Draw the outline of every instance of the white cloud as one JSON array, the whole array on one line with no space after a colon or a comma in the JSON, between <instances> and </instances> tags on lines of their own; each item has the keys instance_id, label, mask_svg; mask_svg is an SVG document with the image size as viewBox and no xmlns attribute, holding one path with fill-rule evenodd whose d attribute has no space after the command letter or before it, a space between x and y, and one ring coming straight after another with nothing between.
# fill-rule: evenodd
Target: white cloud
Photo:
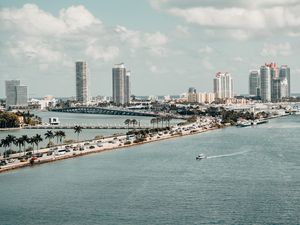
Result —
<instances>
[{"instance_id":1,"label":"white cloud","mask_svg":"<svg viewBox=\"0 0 300 225\"><path fill-rule=\"evenodd\" d=\"M123 26L119 25L114 28L105 27L101 20L97 18L92 14L82 5L68 7L60 10L58 15L56 16L41 9L35 4L26 4L20 8L0 8L0 30L7 32L6 48L1 51L7 51L10 56L15 60L24 60L29 62L48 63L55 63L76 60L85 56L87 60L100 60L105 62L113 60L122 54L127 54L133 57L137 55L137 51L142 51L147 52L149 57L156 56L165 56L167 51L165 46L168 41L168 37L160 32L146 33L139 31L129 29ZM45 70L47 66L40 66Z\"/></svg>"},{"instance_id":2,"label":"white cloud","mask_svg":"<svg viewBox=\"0 0 300 225\"><path fill-rule=\"evenodd\" d=\"M12 56L16 59L18 59L28 61L33 61L35 60L41 63L53 63L62 62L65 58L63 54L59 51L54 49L46 42L41 41L40 39L31 38L27 38L25 39L16 41L9 44L9 50Z\"/></svg>"},{"instance_id":3,"label":"white cloud","mask_svg":"<svg viewBox=\"0 0 300 225\"><path fill-rule=\"evenodd\" d=\"M300 17L299 15L300 5L300 0L268 0L264 1L258 0L247 1L239 0L228 0L224 1L210 0L204 0L200 1L192 0L181 1L177 0L152 0L151 4L154 8L184 19L189 24L195 24L207 28L221 31L222 32L225 30L226 35L237 40L242 41L246 40L250 37L264 34L265 35L274 35L275 31L277 34L286 35L300 32ZM285 31L289 29L289 33Z\"/></svg>"},{"instance_id":4,"label":"white cloud","mask_svg":"<svg viewBox=\"0 0 300 225\"><path fill-rule=\"evenodd\" d=\"M159 32L155 32L157 33L145 33L145 41L146 45L155 46L161 46L166 44L168 40L168 38L163 34Z\"/></svg>"},{"instance_id":5,"label":"white cloud","mask_svg":"<svg viewBox=\"0 0 300 225\"><path fill-rule=\"evenodd\" d=\"M238 56L237 56L233 58L233 61L238 62L243 62L244 61L242 57Z\"/></svg>"},{"instance_id":6,"label":"white cloud","mask_svg":"<svg viewBox=\"0 0 300 225\"><path fill-rule=\"evenodd\" d=\"M66 9L61 10L58 17L53 16L53 15L42 10L36 5L32 4L25 4L22 8L18 9L12 8L5 8L1 9L0 14L0 27L5 30L12 30L21 32L30 35L34 35L43 36L47 35L56 36L81 31L93 25L97 25L100 30L102 22L96 18L87 10L82 5L76 6L72 6Z\"/></svg>"},{"instance_id":7,"label":"white cloud","mask_svg":"<svg viewBox=\"0 0 300 225\"><path fill-rule=\"evenodd\" d=\"M110 46L106 47L94 45L89 45L85 51L85 54L86 56L91 58L96 61L97 60L110 61L116 58L119 54L119 48L115 46Z\"/></svg>"},{"instance_id":8,"label":"white cloud","mask_svg":"<svg viewBox=\"0 0 300 225\"><path fill-rule=\"evenodd\" d=\"M205 46L205 47L199 49L198 52L201 54L209 54L213 53L214 50L212 50L214 49L209 46Z\"/></svg>"},{"instance_id":9,"label":"white cloud","mask_svg":"<svg viewBox=\"0 0 300 225\"><path fill-rule=\"evenodd\" d=\"M290 43L287 42L285 43L274 44L270 43L265 43L263 48L261 52L261 56L266 57L286 56L290 55L292 53L292 49Z\"/></svg>"},{"instance_id":10,"label":"white cloud","mask_svg":"<svg viewBox=\"0 0 300 225\"><path fill-rule=\"evenodd\" d=\"M190 36L189 28L187 26L177 25L176 28L176 33L180 35L181 36L186 37Z\"/></svg>"}]
</instances>

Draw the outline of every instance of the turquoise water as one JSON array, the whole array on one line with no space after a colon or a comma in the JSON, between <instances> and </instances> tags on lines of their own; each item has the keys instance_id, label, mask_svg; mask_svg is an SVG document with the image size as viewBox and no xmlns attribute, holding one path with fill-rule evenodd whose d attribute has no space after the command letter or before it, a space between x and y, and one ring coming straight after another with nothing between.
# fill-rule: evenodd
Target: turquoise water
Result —
<instances>
[{"instance_id":1,"label":"turquoise water","mask_svg":"<svg viewBox=\"0 0 300 225\"><path fill-rule=\"evenodd\" d=\"M266 124L251 128L229 128L192 136L163 141L140 146L77 158L0 174L0 225L23 224L29 225L44 224L50 225L57 224L69 225L78 224L200 224L299 224L300 218L300 138L300 116L292 116L273 120ZM200 153L206 154L208 159L196 161L194 157Z\"/></svg>"}]
</instances>

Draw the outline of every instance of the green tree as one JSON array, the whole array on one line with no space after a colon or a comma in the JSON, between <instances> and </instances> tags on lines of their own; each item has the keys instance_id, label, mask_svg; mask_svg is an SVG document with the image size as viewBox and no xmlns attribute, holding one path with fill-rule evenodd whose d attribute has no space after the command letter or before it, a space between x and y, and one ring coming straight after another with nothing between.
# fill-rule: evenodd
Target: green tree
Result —
<instances>
[{"instance_id":1,"label":"green tree","mask_svg":"<svg viewBox=\"0 0 300 225\"><path fill-rule=\"evenodd\" d=\"M125 126L126 124L129 131L129 126L131 122L131 120L130 119L126 119L124 122Z\"/></svg>"},{"instance_id":2,"label":"green tree","mask_svg":"<svg viewBox=\"0 0 300 225\"><path fill-rule=\"evenodd\" d=\"M3 146L5 150L4 153L4 158L6 155L6 149L9 145L9 143L7 139L5 138L6 139L1 139L1 140L0 144L2 148Z\"/></svg>"},{"instance_id":3,"label":"green tree","mask_svg":"<svg viewBox=\"0 0 300 225\"><path fill-rule=\"evenodd\" d=\"M45 138L46 139L50 140L48 142L48 146L50 146L50 144L51 140L55 137L54 133L50 130L49 130L44 134Z\"/></svg>"},{"instance_id":4,"label":"green tree","mask_svg":"<svg viewBox=\"0 0 300 225\"><path fill-rule=\"evenodd\" d=\"M83 129L81 126L76 125L74 128L74 132L77 133L77 143L79 140L79 136Z\"/></svg>"},{"instance_id":5,"label":"green tree","mask_svg":"<svg viewBox=\"0 0 300 225\"><path fill-rule=\"evenodd\" d=\"M9 148L11 149L11 145L15 142L16 137L12 135L8 135L6 138L9 144Z\"/></svg>"},{"instance_id":6,"label":"green tree","mask_svg":"<svg viewBox=\"0 0 300 225\"><path fill-rule=\"evenodd\" d=\"M38 146L41 141L43 141L43 137L42 139L41 135L37 134L36 135L31 138L33 138L33 142L37 147L37 152L38 150Z\"/></svg>"},{"instance_id":7,"label":"green tree","mask_svg":"<svg viewBox=\"0 0 300 225\"><path fill-rule=\"evenodd\" d=\"M154 130L154 124L156 123L156 119L158 118L152 118L150 121L151 125L152 124Z\"/></svg>"},{"instance_id":8,"label":"green tree","mask_svg":"<svg viewBox=\"0 0 300 225\"><path fill-rule=\"evenodd\" d=\"M25 156L26 148L26 143L30 143L27 141L29 141L29 137L27 135L23 135L21 136L24 141L23 149L24 153Z\"/></svg>"},{"instance_id":9,"label":"green tree","mask_svg":"<svg viewBox=\"0 0 300 225\"><path fill-rule=\"evenodd\" d=\"M16 137L14 144L19 147L19 153L21 153L21 147L24 146L24 142L25 142L23 138L21 137L17 138Z\"/></svg>"},{"instance_id":10,"label":"green tree","mask_svg":"<svg viewBox=\"0 0 300 225\"><path fill-rule=\"evenodd\" d=\"M65 132L60 130L59 132L58 130L59 136L60 144L62 144L63 140L66 136Z\"/></svg>"},{"instance_id":11,"label":"green tree","mask_svg":"<svg viewBox=\"0 0 300 225\"><path fill-rule=\"evenodd\" d=\"M132 119L131 122L133 126L133 129L136 127L134 126L138 124L138 121L136 119Z\"/></svg>"}]
</instances>

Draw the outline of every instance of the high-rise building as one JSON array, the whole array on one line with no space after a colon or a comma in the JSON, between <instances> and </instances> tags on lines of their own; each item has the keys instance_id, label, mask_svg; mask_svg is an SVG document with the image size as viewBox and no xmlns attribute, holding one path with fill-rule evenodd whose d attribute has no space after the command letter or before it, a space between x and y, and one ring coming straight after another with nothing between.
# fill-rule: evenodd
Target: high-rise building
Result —
<instances>
[{"instance_id":1,"label":"high-rise building","mask_svg":"<svg viewBox=\"0 0 300 225\"><path fill-rule=\"evenodd\" d=\"M27 86L16 86L16 105L20 106L24 106L28 105L28 99L27 90Z\"/></svg>"},{"instance_id":2,"label":"high-rise building","mask_svg":"<svg viewBox=\"0 0 300 225\"><path fill-rule=\"evenodd\" d=\"M6 109L7 109L12 106L27 106L28 104L27 100L28 100L27 90L27 86L20 86L20 80L8 80L5 82L6 90Z\"/></svg>"},{"instance_id":3,"label":"high-rise building","mask_svg":"<svg viewBox=\"0 0 300 225\"><path fill-rule=\"evenodd\" d=\"M271 85L272 83L271 94L271 100L272 102L276 102L280 100L281 98L281 82L279 78L274 78L276 79L272 79Z\"/></svg>"},{"instance_id":4,"label":"high-rise building","mask_svg":"<svg viewBox=\"0 0 300 225\"><path fill-rule=\"evenodd\" d=\"M259 71L255 70L251 70L253 71L250 71L249 78L249 95L252 96L259 96L260 94L260 76Z\"/></svg>"},{"instance_id":5,"label":"high-rise building","mask_svg":"<svg viewBox=\"0 0 300 225\"><path fill-rule=\"evenodd\" d=\"M130 84L131 86L130 81L130 71L128 71L130 70L126 71L125 82L125 95L124 93L125 99L125 103L129 103L130 101L130 94L131 96L130 89Z\"/></svg>"},{"instance_id":6,"label":"high-rise building","mask_svg":"<svg viewBox=\"0 0 300 225\"><path fill-rule=\"evenodd\" d=\"M187 94L188 100L188 102L194 103L192 102L197 102L197 93L195 88L194 87L190 87L188 90L188 96Z\"/></svg>"},{"instance_id":7,"label":"high-rise building","mask_svg":"<svg viewBox=\"0 0 300 225\"><path fill-rule=\"evenodd\" d=\"M260 67L260 78L261 82L260 89L261 87L260 92L261 92L260 95L262 101L265 102L270 102L271 100L271 76L270 67L266 65L264 65Z\"/></svg>"},{"instance_id":8,"label":"high-rise building","mask_svg":"<svg viewBox=\"0 0 300 225\"><path fill-rule=\"evenodd\" d=\"M279 70L279 77L281 81L285 80L286 78L287 82L287 86L288 90L287 91L287 96L285 97L289 97L291 96L290 83L290 68L286 65L282 65Z\"/></svg>"},{"instance_id":9,"label":"high-rise building","mask_svg":"<svg viewBox=\"0 0 300 225\"><path fill-rule=\"evenodd\" d=\"M219 72L216 75L215 79L214 77L214 89L215 97L221 99L232 98L234 97L233 86L233 80L230 74L228 73L223 73Z\"/></svg>"},{"instance_id":10,"label":"high-rise building","mask_svg":"<svg viewBox=\"0 0 300 225\"><path fill-rule=\"evenodd\" d=\"M112 70L112 74L113 92L113 102L116 104L123 104L121 105L128 104L130 101L130 71L126 72L126 69L124 63L119 63L121 64L115 64L115 65Z\"/></svg>"},{"instance_id":11,"label":"high-rise building","mask_svg":"<svg viewBox=\"0 0 300 225\"><path fill-rule=\"evenodd\" d=\"M286 78L284 79L280 82L280 93L281 93L280 97L281 99L283 98L290 97L290 92L288 80Z\"/></svg>"},{"instance_id":12,"label":"high-rise building","mask_svg":"<svg viewBox=\"0 0 300 225\"><path fill-rule=\"evenodd\" d=\"M82 61L78 61L77 63L76 61L76 100L81 103L85 105L88 101L88 83L87 85L88 74L87 63Z\"/></svg>"}]
</instances>

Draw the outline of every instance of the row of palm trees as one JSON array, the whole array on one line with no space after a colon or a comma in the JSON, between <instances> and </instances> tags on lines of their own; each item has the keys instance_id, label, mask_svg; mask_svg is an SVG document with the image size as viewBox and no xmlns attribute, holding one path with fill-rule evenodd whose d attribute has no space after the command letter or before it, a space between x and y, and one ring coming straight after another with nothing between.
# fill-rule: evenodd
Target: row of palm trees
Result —
<instances>
[{"instance_id":1,"label":"row of palm trees","mask_svg":"<svg viewBox=\"0 0 300 225\"><path fill-rule=\"evenodd\" d=\"M22 135L22 136L17 138L17 137L12 135L8 135L7 137L0 140L0 147L5 147L5 153L8 147L10 151L11 150L13 144L18 147L19 147L19 152L21 152L21 148L23 147L24 155L26 152L26 144L29 144L33 146L33 151L34 149L34 144L36 147L38 151L39 143L43 141L43 137L39 134L37 134L29 138L27 135ZM58 145L58 143L62 144L64 139L66 136L65 132L60 130L58 131L53 132L52 130L47 130L47 131L44 135L46 140L47 138L48 140L48 147L50 147L52 142L52 140L56 138L56 142ZM81 126L75 126L74 129L74 133L77 134L77 141L79 141L79 136L83 129Z\"/></svg>"},{"instance_id":2,"label":"row of palm trees","mask_svg":"<svg viewBox=\"0 0 300 225\"><path fill-rule=\"evenodd\" d=\"M130 120L132 119L126 119L124 122L125 126L126 124L128 129L129 129L129 126L132 125L134 129L136 127L134 126L140 123L135 119Z\"/></svg>"},{"instance_id":3,"label":"row of palm trees","mask_svg":"<svg viewBox=\"0 0 300 225\"><path fill-rule=\"evenodd\" d=\"M159 116L161 117L152 118L150 122L153 126L154 129L154 124L156 124L158 128L158 124L161 123L163 128L164 126L164 122L166 122L165 125L169 127L170 127L170 122L172 119L172 117L170 116Z\"/></svg>"},{"instance_id":4,"label":"row of palm trees","mask_svg":"<svg viewBox=\"0 0 300 225\"><path fill-rule=\"evenodd\" d=\"M18 138L12 135L9 135L5 138L1 139L0 143L0 147L4 147L5 149L5 154L9 154L13 152L12 151L11 149L13 144L18 147L19 147L19 152L21 152L21 148L23 147L24 155L26 151L26 144L31 144L33 147L33 149L35 144L38 150L38 148L39 142L43 141L43 138L38 134L35 135L29 138L27 135L23 135L20 137L18 137ZM9 148L9 152L6 151L7 146Z\"/></svg>"},{"instance_id":5,"label":"row of palm trees","mask_svg":"<svg viewBox=\"0 0 300 225\"><path fill-rule=\"evenodd\" d=\"M154 124L157 124L157 128L159 123L162 123L162 127L164 127L164 122L166 122L165 125L169 127L170 126L170 122L172 119L172 117L170 116L159 116L161 117L152 118L150 121L150 122L153 126L154 129ZM132 125L134 129L135 127L135 125L139 124L140 126L140 122L139 122L135 119L126 119L124 122L125 125L127 125L128 130L130 125Z\"/></svg>"}]
</instances>

